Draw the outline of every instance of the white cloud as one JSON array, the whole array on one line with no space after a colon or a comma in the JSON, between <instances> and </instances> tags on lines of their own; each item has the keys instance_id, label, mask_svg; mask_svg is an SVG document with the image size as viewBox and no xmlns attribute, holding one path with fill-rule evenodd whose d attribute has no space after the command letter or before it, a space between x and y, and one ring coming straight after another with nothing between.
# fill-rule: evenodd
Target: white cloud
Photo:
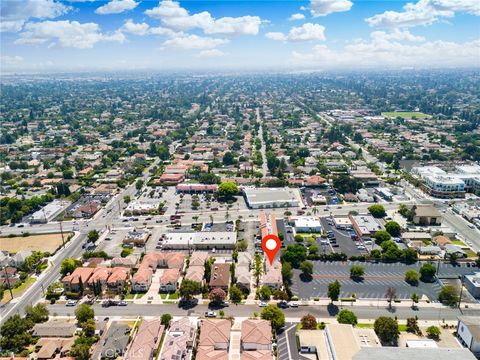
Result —
<instances>
[{"instance_id":1,"label":"white cloud","mask_svg":"<svg viewBox=\"0 0 480 360\"><path fill-rule=\"evenodd\" d=\"M312 16L316 17L325 16L335 12L342 12L349 11L353 5L352 1L346 0L311 0L309 7Z\"/></svg>"},{"instance_id":2,"label":"white cloud","mask_svg":"<svg viewBox=\"0 0 480 360\"><path fill-rule=\"evenodd\" d=\"M132 19L128 19L120 29L120 31L136 35L146 35L149 33L150 27L147 23L143 22L144 23L134 23Z\"/></svg>"},{"instance_id":3,"label":"white cloud","mask_svg":"<svg viewBox=\"0 0 480 360\"><path fill-rule=\"evenodd\" d=\"M161 20L163 26L176 30L187 30L197 28L202 29L206 34L229 35L254 35L258 34L262 20L257 16L226 17L215 19L206 11L190 15L186 9L182 8L178 2L169 0L165 0L160 2L158 6L154 8L145 11L145 13L152 18Z\"/></svg>"},{"instance_id":4,"label":"white cloud","mask_svg":"<svg viewBox=\"0 0 480 360\"><path fill-rule=\"evenodd\" d=\"M141 36L148 35L154 35L174 37L177 36L184 35L183 33L179 33L175 32L170 29L161 27L150 27L146 22L140 23L134 23L132 19L128 19L124 24L119 30L119 31L123 33L127 33Z\"/></svg>"},{"instance_id":5,"label":"white cloud","mask_svg":"<svg viewBox=\"0 0 480 360\"><path fill-rule=\"evenodd\" d=\"M370 34L370 37L375 41L380 41L397 40L401 41L420 42L425 40L425 38L421 36L417 36L412 34L406 30L393 29L393 31L389 32L379 31L375 31Z\"/></svg>"},{"instance_id":6,"label":"white cloud","mask_svg":"<svg viewBox=\"0 0 480 360\"><path fill-rule=\"evenodd\" d=\"M479 67L480 61L478 56L480 49L480 39L463 43L449 42L440 40L413 44L410 40L395 40L391 41L377 34L371 36L370 40L358 40L339 50L332 49L323 44L314 46L310 53L292 52L292 63L298 66L319 67L326 69L331 68L401 68L405 67L432 68Z\"/></svg>"},{"instance_id":7,"label":"white cloud","mask_svg":"<svg viewBox=\"0 0 480 360\"><path fill-rule=\"evenodd\" d=\"M204 50L197 54L196 57L203 58L209 58L220 57L225 56L225 53L220 50L216 49L211 49L209 50Z\"/></svg>"},{"instance_id":8,"label":"white cloud","mask_svg":"<svg viewBox=\"0 0 480 360\"><path fill-rule=\"evenodd\" d=\"M20 33L20 37L15 42L15 44L30 45L43 44L50 41L49 47L57 46L60 47L70 47L83 49L86 48L92 48L97 42L117 42L121 43L126 39L122 32L116 32L112 34L103 34L100 30L99 25L95 23L80 23L76 21L45 21L37 23L29 23L25 26L24 31Z\"/></svg>"},{"instance_id":9,"label":"white cloud","mask_svg":"<svg viewBox=\"0 0 480 360\"><path fill-rule=\"evenodd\" d=\"M187 35L181 36L166 40L163 44L161 48L170 48L187 50L194 49L212 49L220 45L228 43L228 40L224 39L205 37L201 37L193 34L191 35Z\"/></svg>"},{"instance_id":10,"label":"white cloud","mask_svg":"<svg viewBox=\"0 0 480 360\"><path fill-rule=\"evenodd\" d=\"M24 62L24 58L20 56L13 56L5 55L1 55L0 58L0 64L3 66L14 66L20 64Z\"/></svg>"},{"instance_id":11,"label":"white cloud","mask_svg":"<svg viewBox=\"0 0 480 360\"><path fill-rule=\"evenodd\" d=\"M284 34L280 32L270 32L266 34L266 37L273 40L282 41L290 41L295 42L316 40L319 41L324 41L325 39L324 30L325 32L325 27L318 24L306 23L299 27L292 27L288 34Z\"/></svg>"},{"instance_id":12,"label":"white cloud","mask_svg":"<svg viewBox=\"0 0 480 360\"><path fill-rule=\"evenodd\" d=\"M421 25L429 25L437 21L441 18L449 18L454 16L456 12L463 12L475 15L480 15L480 0L420 0L415 3L407 3L403 8L403 12L391 11L385 11L384 13L375 15L364 20L371 26L376 26L390 28L394 28L411 27Z\"/></svg>"},{"instance_id":13,"label":"white cloud","mask_svg":"<svg viewBox=\"0 0 480 360\"><path fill-rule=\"evenodd\" d=\"M296 14L292 14L289 18L290 21L294 21L301 20L305 19L305 15L301 13L294 13Z\"/></svg>"},{"instance_id":14,"label":"white cloud","mask_svg":"<svg viewBox=\"0 0 480 360\"><path fill-rule=\"evenodd\" d=\"M0 31L4 32L17 32L21 30L26 22L31 18L42 19L51 19L62 15L68 12L71 8L62 4L54 0L27 0L23 1L9 0L5 0L1 2L0 9Z\"/></svg>"},{"instance_id":15,"label":"white cloud","mask_svg":"<svg viewBox=\"0 0 480 360\"><path fill-rule=\"evenodd\" d=\"M111 0L111 1L95 10L95 13L102 15L113 14L118 14L123 12L126 11L135 9L138 5L140 3L138 3L133 0Z\"/></svg>"}]
</instances>

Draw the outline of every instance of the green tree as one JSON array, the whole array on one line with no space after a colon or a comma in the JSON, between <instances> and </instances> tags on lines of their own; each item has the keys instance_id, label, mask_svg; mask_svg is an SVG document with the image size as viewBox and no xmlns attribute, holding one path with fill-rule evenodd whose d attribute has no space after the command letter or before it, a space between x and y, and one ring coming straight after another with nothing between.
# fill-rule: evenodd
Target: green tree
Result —
<instances>
[{"instance_id":1,"label":"green tree","mask_svg":"<svg viewBox=\"0 0 480 360\"><path fill-rule=\"evenodd\" d=\"M141 190L144 184L144 181L142 179L138 179L135 184L136 190Z\"/></svg>"},{"instance_id":2,"label":"green tree","mask_svg":"<svg viewBox=\"0 0 480 360\"><path fill-rule=\"evenodd\" d=\"M73 170L71 169L68 169L64 170L62 174L64 179L72 179L74 174Z\"/></svg>"},{"instance_id":3,"label":"green tree","mask_svg":"<svg viewBox=\"0 0 480 360\"><path fill-rule=\"evenodd\" d=\"M235 195L238 193L238 186L233 182L224 182L219 185L218 190L217 192L219 197L227 199L231 199Z\"/></svg>"},{"instance_id":4,"label":"green tree","mask_svg":"<svg viewBox=\"0 0 480 360\"><path fill-rule=\"evenodd\" d=\"M357 325L358 320L356 315L351 311L346 309L342 309L338 314L337 318L337 322L341 324L350 324L353 326Z\"/></svg>"},{"instance_id":5,"label":"green tree","mask_svg":"<svg viewBox=\"0 0 480 360\"><path fill-rule=\"evenodd\" d=\"M248 249L248 244L247 240L243 239L237 242L237 247L238 251L244 252L245 251Z\"/></svg>"},{"instance_id":6,"label":"green tree","mask_svg":"<svg viewBox=\"0 0 480 360\"><path fill-rule=\"evenodd\" d=\"M24 318L17 314L15 314L7 319L1 327L0 330L0 346L3 350L10 351L17 353L21 352L25 347L31 344L33 340L29 332L33 325L33 323L31 320Z\"/></svg>"},{"instance_id":7,"label":"green tree","mask_svg":"<svg viewBox=\"0 0 480 360\"><path fill-rule=\"evenodd\" d=\"M95 320L91 319L88 319L87 321L83 323L82 328L83 331L85 336L89 337L93 337L95 334L96 329L96 325Z\"/></svg>"},{"instance_id":8,"label":"green tree","mask_svg":"<svg viewBox=\"0 0 480 360\"><path fill-rule=\"evenodd\" d=\"M419 297L416 293L412 293L410 298L412 301L412 308L415 308L417 303L419 302Z\"/></svg>"},{"instance_id":9,"label":"green tree","mask_svg":"<svg viewBox=\"0 0 480 360\"><path fill-rule=\"evenodd\" d=\"M161 324L167 327L169 326L170 322L172 319L172 315L168 314L170 313L164 313L166 314L162 314L161 319Z\"/></svg>"},{"instance_id":10,"label":"green tree","mask_svg":"<svg viewBox=\"0 0 480 360\"><path fill-rule=\"evenodd\" d=\"M96 242L98 240L99 236L99 234L97 230L90 230L87 236L88 241L91 242Z\"/></svg>"},{"instance_id":11,"label":"green tree","mask_svg":"<svg viewBox=\"0 0 480 360\"><path fill-rule=\"evenodd\" d=\"M302 275L307 278L311 278L313 273L313 263L307 259L300 264L300 267L299 267L302 272Z\"/></svg>"},{"instance_id":12,"label":"green tree","mask_svg":"<svg viewBox=\"0 0 480 360\"><path fill-rule=\"evenodd\" d=\"M418 253L413 249L409 248L403 250L402 253L403 258L406 264L412 264L416 262L418 258Z\"/></svg>"},{"instance_id":13,"label":"green tree","mask_svg":"<svg viewBox=\"0 0 480 360\"><path fill-rule=\"evenodd\" d=\"M420 279L420 275L416 270L412 269L408 269L405 273L405 281L411 285L417 285Z\"/></svg>"},{"instance_id":14,"label":"green tree","mask_svg":"<svg viewBox=\"0 0 480 360\"><path fill-rule=\"evenodd\" d=\"M288 262L282 262L282 278L284 283L289 284L290 284L293 276L293 273L291 264Z\"/></svg>"},{"instance_id":15,"label":"green tree","mask_svg":"<svg viewBox=\"0 0 480 360\"><path fill-rule=\"evenodd\" d=\"M455 287L451 285L446 285L444 286L443 286L438 295L438 300L444 304L449 306L453 306L457 304L459 301L459 297L457 291Z\"/></svg>"},{"instance_id":16,"label":"green tree","mask_svg":"<svg viewBox=\"0 0 480 360\"><path fill-rule=\"evenodd\" d=\"M376 218L382 218L386 216L386 213L384 208L383 205L377 204L373 204L375 205L371 205L368 209L372 216Z\"/></svg>"},{"instance_id":17,"label":"green tree","mask_svg":"<svg viewBox=\"0 0 480 360\"><path fill-rule=\"evenodd\" d=\"M392 318L383 316L376 319L374 323L374 330L377 335L383 344L391 344L396 345L399 335L399 330L397 321Z\"/></svg>"},{"instance_id":18,"label":"green tree","mask_svg":"<svg viewBox=\"0 0 480 360\"><path fill-rule=\"evenodd\" d=\"M272 295L272 293L271 289L267 285L263 285L258 291L259 297L263 300L269 300Z\"/></svg>"},{"instance_id":19,"label":"green tree","mask_svg":"<svg viewBox=\"0 0 480 360\"><path fill-rule=\"evenodd\" d=\"M350 269L350 277L353 279L358 280L362 279L365 273L365 271L363 267L359 265L352 265Z\"/></svg>"},{"instance_id":20,"label":"green tree","mask_svg":"<svg viewBox=\"0 0 480 360\"><path fill-rule=\"evenodd\" d=\"M269 320L271 323L272 328L275 332L282 328L285 324L285 316L283 312L276 305L270 304L269 303L261 312L261 318L265 320Z\"/></svg>"},{"instance_id":21,"label":"green tree","mask_svg":"<svg viewBox=\"0 0 480 360\"><path fill-rule=\"evenodd\" d=\"M306 260L307 255L306 253L306 249L303 245L297 244L292 244L287 246L282 255L282 260L287 262L291 264L294 268L298 268L303 261Z\"/></svg>"},{"instance_id":22,"label":"green tree","mask_svg":"<svg viewBox=\"0 0 480 360\"><path fill-rule=\"evenodd\" d=\"M25 308L25 317L30 320L34 323L40 323L45 322L48 320L49 316L49 312L47 306L44 304L40 303L34 306L28 304Z\"/></svg>"},{"instance_id":23,"label":"green tree","mask_svg":"<svg viewBox=\"0 0 480 360\"><path fill-rule=\"evenodd\" d=\"M94 319L95 314L94 310L90 305L86 304L81 304L76 308L75 313L76 318L78 323L81 325L86 322L90 319Z\"/></svg>"},{"instance_id":24,"label":"green tree","mask_svg":"<svg viewBox=\"0 0 480 360\"><path fill-rule=\"evenodd\" d=\"M390 240L391 238L391 237L390 233L386 231L380 230L375 233L374 236L375 239L377 244L381 245L382 243Z\"/></svg>"},{"instance_id":25,"label":"green tree","mask_svg":"<svg viewBox=\"0 0 480 360\"><path fill-rule=\"evenodd\" d=\"M341 286L338 280L333 281L335 282L329 283L328 288L327 296L328 296L333 304L334 301L338 301L340 293L341 287Z\"/></svg>"},{"instance_id":26,"label":"green tree","mask_svg":"<svg viewBox=\"0 0 480 360\"><path fill-rule=\"evenodd\" d=\"M386 230L391 236L396 237L400 236L401 231L401 227L400 226L397 222L393 221L387 221L389 222L385 223L385 228Z\"/></svg>"},{"instance_id":27,"label":"green tree","mask_svg":"<svg viewBox=\"0 0 480 360\"><path fill-rule=\"evenodd\" d=\"M434 280L436 273L436 268L433 264L429 263L426 263L421 266L419 271L422 281L426 282L427 281L429 282Z\"/></svg>"},{"instance_id":28,"label":"green tree","mask_svg":"<svg viewBox=\"0 0 480 360\"><path fill-rule=\"evenodd\" d=\"M237 304L241 302L243 298L243 293L241 289L236 285L235 284L231 286L229 291L230 293L230 299L233 303Z\"/></svg>"},{"instance_id":29,"label":"green tree","mask_svg":"<svg viewBox=\"0 0 480 360\"><path fill-rule=\"evenodd\" d=\"M73 272L77 267L81 266L81 262L78 260L70 258L67 258L63 260L61 264L60 272L63 276L73 273Z\"/></svg>"},{"instance_id":30,"label":"green tree","mask_svg":"<svg viewBox=\"0 0 480 360\"><path fill-rule=\"evenodd\" d=\"M228 151L226 151L222 159L222 163L226 166L232 165L235 164L235 158L232 152Z\"/></svg>"},{"instance_id":31,"label":"green tree","mask_svg":"<svg viewBox=\"0 0 480 360\"><path fill-rule=\"evenodd\" d=\"M392 306L392 302L396 297L397 296L396 289L392 287L389 287L386 292L385 295L389 304L389 308L393 307Z\"/></svg>"},{"instance_id":32,"label":"green tree","mask_svg":"<svg viewBox=\"0 0 480 360\"><path fill-rule=\"evenodd\" d=\"M439 328L437 326L431 325L426 330L427 336L430 338L438 340L440 336L441 332Z\"/></svg>"},{"instance_id":33,"label":"green tree","mask_svg":"<svg viewBox=\"0 0 480 360\"><path fill-rule=\"evenodd\" d=\"M193 296L201 293L202 288L201 283L198 282L193 280L187 279L184 278L181 284L179 289L179 293L182 298L186 300L190 300Z\"/></svg>"},{"instance_id":34,"label":"green tree","mask_svg":"<svg viewBox=\"0 0 480 360\"><path fill-rule=\"evenodd\" d=\"M302 330L316 330L317 328L317 322L315 316L314 316L311 314L305 314L300 320L301 326L302 324Z\"/></svg>"},{"instance_id":35,"label":"green tree","mask_svg":"<svg viewBox=\"0 0 480 360\"><path fill-rule=\"evenodd\" d=\"M77 360L89 360L90 358L90 345L87 343L75 343L70 351L70 355L74 357Z\"/></svg>"}]
</instances>

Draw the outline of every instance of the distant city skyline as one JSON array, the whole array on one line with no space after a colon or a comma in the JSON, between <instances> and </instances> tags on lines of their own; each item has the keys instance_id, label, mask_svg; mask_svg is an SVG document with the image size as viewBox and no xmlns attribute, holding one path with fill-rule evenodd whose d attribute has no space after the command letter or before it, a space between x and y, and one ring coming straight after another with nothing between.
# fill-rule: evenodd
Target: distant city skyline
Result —
<instances>
[{"instance_id":1,"label":"distant city skyline","mask_svg":"<svg viewBox=\"0 0 480 360\"><path fill-rule=\"evenodd\" d=\"M476 68L480 66L480 0L354 1L344 0L277 1L159 1L121 0L102 1L88 0L3 0L1 6L1 73L81 71L152 70L262 70L314 70L387 69Z\"/></svg>"}]
</instances>

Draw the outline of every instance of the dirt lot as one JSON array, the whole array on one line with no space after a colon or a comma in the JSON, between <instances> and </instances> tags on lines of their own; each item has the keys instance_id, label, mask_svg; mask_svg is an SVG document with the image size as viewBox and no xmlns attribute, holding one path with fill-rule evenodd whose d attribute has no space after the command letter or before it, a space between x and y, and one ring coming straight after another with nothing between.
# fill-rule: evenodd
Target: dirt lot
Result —
<instances>
[{"instance_id":1,"label":"dirt lot","mask_svg":"<svg viewBox=\"0 0 480 360\"><path fill-rule=\"evenodd\" d=\"M54 253L57 248L62 245L62 238L60 232L55 234L50 234L34 235L26 237L0 237L0 250L9 251L7 252L16 253L25 250L38 251ZM64 233L65 242L72 233Z\"/></svg>"}]
</instances>

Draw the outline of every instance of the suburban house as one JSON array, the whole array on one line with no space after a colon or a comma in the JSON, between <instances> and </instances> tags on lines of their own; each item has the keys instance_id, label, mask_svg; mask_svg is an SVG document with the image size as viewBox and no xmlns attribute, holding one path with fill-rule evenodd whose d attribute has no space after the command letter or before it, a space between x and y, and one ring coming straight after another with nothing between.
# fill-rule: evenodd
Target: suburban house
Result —
<instances>
[{"instance_id":1,"label":"suburban house","mask_svg":"<svg viewBox=\"0 0 480 360\"><path fill-rule=\"evenodd\" d=\"M251 277L251 273L249 268L244 265L240 266L237 265L235 269L236 285L240 288L245 291L250 291Z\"/></svg>"},{"instance_id":2,"label":"suburban house","mask_svg":"<svg viewBox=\"0 0 480 360\"><path fill-rule=\"evenodd\" d=\"M144 292L148 291L152 281L153 271L148 267L140 267L137 272L133 275L132 280L132 291L137 292Z\"/></svg>"},{"instance_id":3,"label":"suburban house","mask_svg":"<svg viewBox=\"0 0 480 360\"><path fill-rule=\"evenodd\" d=\"M209 257L208 253L206 252L200 251L196 251L192 253L192 254L189 261L189 267L195 266L199 266L204 267L205 263Z\"/></svg>"},{"instance_id":4,"label":"suburban house","mask_svg":"<svg viewBox=\"0 0 480 360\"><path fill-rule=\"evenodd\" d=\"M96 286L100 286L101 290L104 291L107 287L107 281L112 272L112 268L100 267L96 267L87 282L89 288L93 288Z\"/></svg>"},{"instance_id":5,"label":"suburban house","mask_svg":"<svg viewBox=\"0 0 480 360\"><path fill-rule=\"evenodd\" d=\"M230 264L224 263L215 263L212 265L210 281L209 283L210 289L216 288L220 288L227 292L229 287L230 279Z\"/></svg>"},{"instance_id":6,"label":"suburban house","mask_svg":"<svg viewBox=\"0 0 480 360\"><path fill-rule=\"evenodd\" d=\"M272 360L273 356L272 351L272 329L269 321L265 320L255 320L249 319L242 322L241 331L241 342L240 346L241 352L240 360Z\"/></svg>"},{"instance_id":7,"label":"suburban house","mask_svg":"<svg viewBox=\"0 0 480 360\"><path fill-rule=\"evenodd\" d=\"M156 353L164 332L164 327L161 323L160 318L155 318L157 319L147 320L143 319L141 324L133 341L125 356L124 360L151 360L156 358Z\"/></svg>"},{"instance_id":8,"label":"suburban house","mask_svg":"<svg viewBox=\"0 0 480 360\"><path fill-rule=\"evenodd\" d=\"M140 267L148 266L152 269L163 268L167 268L171 269L175 268L182 271L184 265L185 257L184 253L174 252L163 253L157 252L151 252L153 253L146 254L143 259Z\"/></svg>"},{"instance_id":9,"label":"suburban house","mask_svg":"<svg viewBox=\"0 0 480 360\"><path fill-rule=\"evenodd\" d=\"M272 266L266 259L265 266L266 270L261 279L262 284L267 286L273 289L281 289L283 285L283 281L281 269L281 264L278 259L273 262Z\"/></svg>"},{"instance_id":10,"label":"suburban house","mask_svg":"<svg viewBox=\"0 0 480 360\"><path fill-rule=\"evenodd\" d=\"M96 360L97 356L102 359L115 359L124 356L130 339L130 329L128 325L123 323L117 322L113 322L108 329L104 336L98 344L95 352L93 358Z\"/></svg>"},{"instance_id":11,"label":"suburban house","mask_svg":"<svg viewBox=\"0 0 480 360\"><path fill-rule=\"evenodd\" d=\"M80 291L82 286L86 285L88 280L92 274L94 270L93 268L79 267L74 270L72 274L64 276L61 281L64 287L65 291L76 292Z\"/></svg>"},{"instance_id":12,"label":"suburban house","mask_svg":"<svg viewBox=\"0 0 480 360\"><path fill-rule=\"evenodd\" d=\"M162 275L159 280L160 287L160 291L165 292L174 292L177 290L179 283L180 277L180 273L178 269L165 269Z\"/></svg>"},{"instance_id":13,"label":"suburban house","mask_svg":"<svg viewBox=\"0 0 480 360\"><path fill-rule=\"evenodd\" d=\"M66 359L68 354L71 349L73 345L75 340L73 337L67 338L58 337L52 338L44 338L39 339L35 346L38 350L34 356L35 359L40 360L58 358L62 358Z\"/></svg>"},{"instance_id":14,"label":"suburban house","mask_svg":"<svg viewBox=\"0 0 480 360\"><path fill-rule=\"evenodd\" d=\"M35 324L32 330L32 335L36 337L47 338L56 338L60 337L64 338L69 337L73 337L77 330L76 324L62 320L50 320L43 323L39 323Z\"/></svg>"},{"instance_id":15,"label":"suburban house","mask_svg":"<svg viewBox=\"0 0 480 360\"><path fill-rule=\"evenodd\" d=\"M111 260L111 266L114 267L121 267L134 268L137 262L137 257L133 255L130 255L124 258L120 257L116 257Z\"/></svg>"},{"instance_id":16,"label":"suburban house","mask_svg":"<svg viewBox=\"0 0 480 360\"><path fill-rule=\"evenodd\" d=\"M204 280L204 276L205 270L204 266L190 266L187 270L185 275L185 279L198 282L202 284L203 286Z\"/></svg>"},{"instance_id":17,"label":"suburban house","mask_svg":"<svg viewBox=\"0 0 480 360\"><path fill-rule=\"evenodd\" d=\"M115 267L117 268L112 268L112 272L108 278L107 284L109 289L117 292L118 293L122 291L125 287L129 279L129 269L122 267Z\"/></svg>"},{"instance_id":18,"label":"suburban house","mask_svg":"<svg viewBox=\"0 0 480 360\"><path fill-rule=\"evenodd\" d=\"M453 255L459 258L463 258L468 256L467 255L459 246L452 244L448 244L444 246L445 254L445 255L448 259L448 257Z\"/></svg>"},{"instance_id":19,"label":"suburban house","mask_svg":"<svg viewBox=\"0 0 480 360\"><path fill-rule=\"evenodd\" d=\"M231 321L226 319L220 320L215 320L205 319L201 321L200 329L200 333L197 350L196 357L197 360L208 360L212 359L219 360L229 360L228 353L230 345L230 337Z\"/></svg>"},{"instance_id":20,"label":"suburban house","mask_svg":"<svg viewBox=\"0 0 480 360\"><path fill-rule=\"evenodd\" d=\"M196 332L196 327L190 321L187 316L176 321L172 322L163 343L162 350L159 359L162 360L190 359L191 357L192 349L195 342Z\"/></svg>"}]
</instances>

